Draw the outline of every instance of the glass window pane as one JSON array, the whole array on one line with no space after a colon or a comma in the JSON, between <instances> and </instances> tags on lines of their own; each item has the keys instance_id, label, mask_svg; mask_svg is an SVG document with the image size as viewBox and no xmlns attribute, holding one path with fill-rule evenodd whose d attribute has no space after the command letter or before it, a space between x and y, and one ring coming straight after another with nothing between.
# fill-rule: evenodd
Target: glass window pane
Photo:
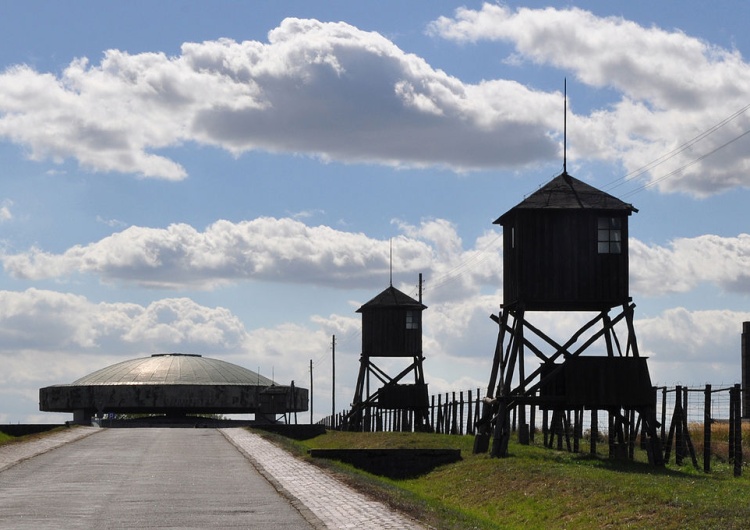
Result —
<instances>
[{"instance_id":1,"label":"glass window pane","mask_svg":"<svg viewBox=\"0 0 750 530\"><path fill-rule=\"evenodd\" d=\"M601 254L619 254L622 250L622 230L623 222L621 217L600 217L597 221L597 226L598 252Z\"/></svg>"}]
</instances>

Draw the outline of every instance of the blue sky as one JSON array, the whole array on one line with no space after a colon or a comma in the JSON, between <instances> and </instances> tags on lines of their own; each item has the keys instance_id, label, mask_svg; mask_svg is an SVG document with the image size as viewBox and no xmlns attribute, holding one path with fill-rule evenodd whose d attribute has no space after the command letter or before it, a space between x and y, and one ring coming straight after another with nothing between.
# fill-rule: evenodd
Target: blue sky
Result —
<instances>
[{"instance_id":1,"label":"blue sky","mask_svg":"<svg viewBox=\"0 0 750 530\"><path fill-rule=\"evenodd\" d=\"M489 317L502 303L502 245L495 219L562 170L563 79L568 85L568 172L635 205L640 211L631 218L631 285L640 349L649 357L653 381L660 384L739 383L741 322L750 319L750 237L747 226L750 177L750 39L744 26L750 8L743 2L618 3L276 2L31 2L0 3L0 422L65 421L65 416L38 412L37 388L70 381L117 361L168 351L198 353L240 364L282 382L309 386L309 360L314 360L315 419L331 412L331 335L337 335L336 403L342 408L352 397L359 363L360 321L354 310L388 286L392 241L394 285L415 296L418 273L424 273L425 372L432 393L486 387L497 330ZM566 338L585 315L538 315L537 325Z\"/></svg>"}]
</instances>

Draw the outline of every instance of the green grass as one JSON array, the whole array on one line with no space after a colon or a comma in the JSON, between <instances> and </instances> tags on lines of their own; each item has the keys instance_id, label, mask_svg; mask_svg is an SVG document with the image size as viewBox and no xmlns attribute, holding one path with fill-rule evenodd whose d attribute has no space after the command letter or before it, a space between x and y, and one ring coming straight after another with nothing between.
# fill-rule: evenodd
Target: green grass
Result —
<instances>
[{"instance_id":1,"label":"green grass","mask_svg":"<svg viewBox=\"0 0 750 530\"><path fill-rule=\"evenodd\" d=\"M412 447L461 449L462 461L443 466L419 478L396 481L373 476L343 464L315 459L316 464L333 468L345 480L438 529L555 528L684 528L717 529L746 528L750 519L750 479L747 472L740 478L733 477L732 468L718 460L713 463L710 475L694 469L689 463L680 467L669 465L664 469L654 469L646 463L613 461L605 457L561 452L537 446L521 446L511 441L508 458L496 459L484 454L472 455L473 437L412 433L349 433L332 431L302 443L273 438L288 449L305 458L307 450L313 448L395 448Z\"/></svg>"},{"instance_id":2,"label":"green grass","mask_svg":"<svg viewBox=\"0 0 750 530\"><path fill-rule=\"evenodd\" d=\"M63 430L71 427L62 426L51 429L47 431L20 436L12 436L2 432L0 432L0 446L11 443L20 443L24 441L46 436L53 433Z\"/></svg>"}]
</instances>

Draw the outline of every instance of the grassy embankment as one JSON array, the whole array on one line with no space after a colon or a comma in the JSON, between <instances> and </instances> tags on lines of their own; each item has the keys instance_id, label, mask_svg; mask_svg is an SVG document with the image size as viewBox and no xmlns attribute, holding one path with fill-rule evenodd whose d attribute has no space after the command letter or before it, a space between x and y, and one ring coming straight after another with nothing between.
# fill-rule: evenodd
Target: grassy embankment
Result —
<instances>
[{"instance_id":1,"label":"grassy embankment","mask_svg":"<svg viewBox=\"0 0 750 530\"><path fill-rule=\"evenodd\" d=\"M712 462L712 471L709 475L694 469L688 458L683 466L668 465L665 469L654 469L643 461L627 462L611 461L603 455L574 454L547 449L539 446L521 446L511 441L509 458L498 459L472 454L473 437L407 433L346 433L332 432L300 443L274 437L275 441L304 458L309 448L355 448L420 447L461 449L462 461L441 467L419 478L399 481L376 477L343 464L317 459L315 463L332 469L347 481L437 529L556 528L718 528L748 528L750 524L750 469L740 478L733 477L732 468L717 456ZM696 431L692 440L700 441ZM607 451L605 443L600 450Z\"/></svg>"},{"instance_id":2,"label":"grassy embankment","mask_svg":"<svg viewBox=\"0 0 750 530\"><path fill-rule=\"evenodd\" d=\"M0 446L10 443L21 443L25 441L48 435L48 434L57 432L61 430L70 428L62 425L47 431L20 436L12 436L0 431Z\"/></svg>"}]
</instances>

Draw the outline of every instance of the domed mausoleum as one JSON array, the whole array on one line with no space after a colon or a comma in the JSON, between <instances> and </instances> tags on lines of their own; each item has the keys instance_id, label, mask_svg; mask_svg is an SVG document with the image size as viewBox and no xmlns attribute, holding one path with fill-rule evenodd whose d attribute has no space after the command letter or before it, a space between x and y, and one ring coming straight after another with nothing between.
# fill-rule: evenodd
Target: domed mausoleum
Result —
<instances>
[{"instance_id":1,"label":"domed mausoleum","mask_svg":"<svg viewBox=\"0 0 750 530\"><path fill-rule=\"evenodd\" d=\"M279 385L255 372L234 364L193 354L167 353L129 360L100 369L69 384L54 385L40 389L40 410L52 412L73 412L75 423L89 424L94 414L103 415L109 413L185 415L190 414L254 414L257 421L274 421L277 414L306 411L308 407L308 389Z\"/></svg>"}]
</instances>

